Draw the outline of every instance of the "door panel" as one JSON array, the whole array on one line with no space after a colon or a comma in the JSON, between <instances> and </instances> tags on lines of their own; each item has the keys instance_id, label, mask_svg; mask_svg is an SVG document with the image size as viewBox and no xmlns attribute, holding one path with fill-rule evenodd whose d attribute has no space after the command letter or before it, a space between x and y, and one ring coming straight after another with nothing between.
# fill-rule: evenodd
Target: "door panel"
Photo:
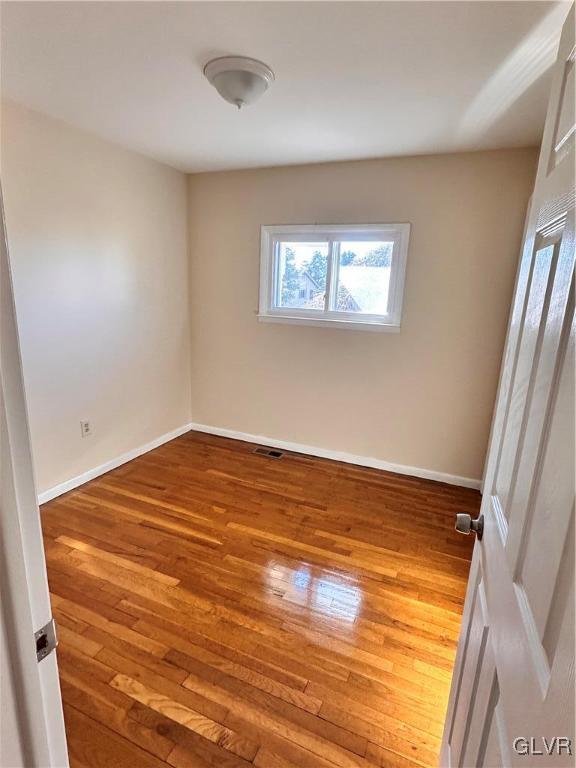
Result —
<instances>
[{"instance_id":1,"label":"door panel","mask_svg":"<svg viewBox=\"0 0 576 768\"><path fill-rule=\"evenodd\" d=\"M461 766L491 765L486 762L490 755L497 754L504 760L508 750L501 714L499 685L491 651L491 647L488 643L485 653L485 660L481 680L481 689L473 707L472 724L476 720L480 720L484 724L482 728L471 728L468 743L461 759Z\"/></svg>"},{"instance_id":2,"label":"door panel","mask_svg":"<svg viewBox=\"0 0 576 768\"><path fill-rule=\"evenodd\" d=\"M506 735L504 721L500 699L500 693L497 680L495 678L493 692L485 723L482 742L477 761L468 763L470 765L477 765L482 768L492 768L496 766L510 766L509 749L509 741Z\"/></svg>"},{"instance_id":3,"label":"door panel","mask_svg":"<svg viewBox=\"0 0 576 768\"><path fill-rule=\"evenodd\" d=\"M518 442L521 438L523 421L530 380L530 376L534 362L542 324L545 320L545 314L548 301L548 291L553 265L554 247L550 245L536 251L531 272L531 277L526 299L516 363L512 379L500 453L493 493L495 497L493 503L499 505L506 522L509 518L509 494L515 471L515 461L518 451Z\"/></svg>"},{"instance_id":4,"label":"door panel","mask_svg":"<svg viewBox=\"0 0 576 768\"><path fill-rule=\"evenodd\" d=\"M574 349L572 336L568 343L550 422L550 438L544 446L544 454L539 474L532 512L526 521L524 543L520 550L517 568L518 572L517 583L525 591L541 638L544 632L548 615L552 608L557 580L563 565L563 554L574 506L574 487L570 488L564 481L572 472L571 460L574 455Z\"/></svg>"},{"instance_id":5,"label":"door panel","mask_svg":"<svg viewBox=\"0 0 576 768\"><path fill-rule=\"evenodd\" d=\"M486 469L481 513L484 517L484 537L475 546L440 761L444 766L542 766L574 766L574 610L575 408L575 339L574 122L573 89L569 87L574 77L574 7L564 27L552 89L537 177L529 214L515 292ZM572 754L568 754L566 738L572 739Z\"/></svg>"},{"instance_id":6,"label":"door panel","mask_svg":"<svg viewBox=\"0 0 576 768\"><path fill-rule=\"evenodd\" d=\"M488 637L488 630L481 601L481 595L483 595L483 586L480 581L474 589L472 611L466 639L465 660L460 671L460 679L458 685L458 697L467 697L475 702L480 677L483 667L486 644ZM456 714L451 726L450 743L458 754L464 753L467 741L471 722L472 708L457 707Z\"/></svg>"},{"instance_id":7,"label":"door panel","mask_svg":"<svg viewBox=\"0 0 576 768\"><path fill-rule=\"evenodd\" d=\"M567 231L565 222L560 233L560 239L555 246L555 263L554 282L547 311L539 355L538 367L534 374L534 387L526 419L526 429L513 496L509 510L510 524L512 531L507 547L509 562L513 568L518 556L518 548L523 542L522 530L524 523L524 511L530 503L534 477L541 450L541 440L545 431L551 405L551 399L558 370L559 361L563 353L560 347L565 344L569 332L574 300L572 277L574 261L570 246L570 228L573 232L573 222ZM528 514L530 519L532 515L529 509Z\"/></svg>"},{"instance_id":8,"label":"door panel","mask_svg":"<svg viewBox=\"0 0 576 768\"><path fill-rule=\"evenodd\" d=\"M560 100L560 107L553 145L552 165L558 165L574 146L574 124L575 100L575 66L576 50L572 48L565 63L562 78L562 92Z\"/></svg>"}]
</instances>

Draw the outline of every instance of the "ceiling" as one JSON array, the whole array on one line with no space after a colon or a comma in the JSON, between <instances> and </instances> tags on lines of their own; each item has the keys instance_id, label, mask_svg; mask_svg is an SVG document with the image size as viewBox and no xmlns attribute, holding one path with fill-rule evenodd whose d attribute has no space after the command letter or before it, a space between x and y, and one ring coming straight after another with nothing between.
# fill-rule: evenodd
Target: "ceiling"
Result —
<instances>
[{"instance_id":1,"label":"ceiling","mask_svg":"<svg viewBox=\"0 0 576 768\"><path fill-rule=\"evenodd\" d=\"M545 114L550 72L568 2L471 2L2 2L2 95L189 172L530 145L539 144ZM264 60L276 72L276 81L259 102L239 112L222 100L201 74L204 63L212 57L230 54L245 55Z\"/></svg>"}]
</instances>

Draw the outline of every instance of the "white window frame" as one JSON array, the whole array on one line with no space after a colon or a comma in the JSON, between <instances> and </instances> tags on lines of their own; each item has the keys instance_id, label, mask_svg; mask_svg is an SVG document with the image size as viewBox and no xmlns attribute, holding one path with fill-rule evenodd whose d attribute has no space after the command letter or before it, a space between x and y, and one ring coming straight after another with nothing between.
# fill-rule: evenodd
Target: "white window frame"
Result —
<instances>
[{"instance_id":1,"label":"white window frame","mask_svg":"<svg viewBox=\"0 0 576 768\"><path fill-rule=\"evenodd\" d=\"M319 326L335 328L400 332L406 266L410 227L409 223L388 223L363 225L265 225L261 227L260 295L258 321ZM388 312L382 315L335 311L330 305L333 301L331 286L337 279L339 242L343 240L377 240L394 242L389 289ZM328 246L328 268L324 310L277 307L274 295L277 288L278 250L277 243L284 241L325 242Z\"/></svg>"}]
</instances>

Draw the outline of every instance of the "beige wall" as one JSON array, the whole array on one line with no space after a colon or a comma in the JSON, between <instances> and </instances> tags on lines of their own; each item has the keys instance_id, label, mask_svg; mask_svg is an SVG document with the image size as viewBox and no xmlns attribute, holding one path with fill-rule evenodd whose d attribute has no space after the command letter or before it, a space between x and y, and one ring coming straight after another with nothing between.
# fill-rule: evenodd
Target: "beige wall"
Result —
<instances>
[{"instance_id":1,"label":"beige wall","mask_svg":"<svg viewBox=\"0 0 576 768\"><path fill-rule=\"evenodd\" d=\"M533 182L537 152L531 149L417 157L195 175L189 178L189 231L191 255L192 415L195 422L470 478L481 478L525 213ZM401 333L391 334L259 323L255 315L258 306L259 230L262 224L316 223L410 222L412 226Z\"/></svg>"},{"instance_id":2,"label":"beige wall","mask_svg":"<svg viewBox=\"0 0 576 768\"><path fill-rule=\"evenodd\" d=\"M468 478L481 476L522 229L537 158L536 149L405 158L195 175L188 179L188 210L185 175L39 114L8 103L2 110L2 179L38 485L41 492L99 466L190 421ZM383 221L412 223L401 333L389 334L258 323L259 228L264 223L366 223ZM79 422L86 417L93 423L93 435L81 439ZM190 265L185 252L189 223Z\"/></svg>"},{"instance_id":3,"label":"beige wall","mask_svg":"<svg viewBox=\"0 0 576 768\"><path fill-rule=\"evenodd\" d=\"M38 489L42 492L140 446L190 421L190 351L187 282L186 179L183 174L16 105L4 104L2 111L2 147L1 170L10 256L13 267L16 302ZM91 420L94 434L81 439L80 419Z\"/></svg>"}]
</instances>

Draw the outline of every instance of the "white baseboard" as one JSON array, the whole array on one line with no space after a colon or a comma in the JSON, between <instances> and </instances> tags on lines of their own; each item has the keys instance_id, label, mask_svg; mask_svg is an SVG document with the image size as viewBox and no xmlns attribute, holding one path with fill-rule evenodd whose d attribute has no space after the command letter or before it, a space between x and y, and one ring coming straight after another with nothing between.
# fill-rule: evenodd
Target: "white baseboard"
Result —
<instances>
[{"instance_id":1,"label":"white baseboard","mask_svg":"<svg viewBox=\"0 0 576 768\"><path fill-rule=\"evenodd\" d=\"M107 462L51 488L43 492L38 495L38 504L42 504L67 492L85 483L130 461L135 458L156 448L178 437L192 429L192 424L186 424L147 443L123 454Z\"/></svg>"},{"instance_id":2,"label":"white baseboard","mask_svg":"<svg viewBox=\"0 0 576 768\"><path fill-rule=\"evenodd\" d=\"M481 480L406 465L390 463L379 459L351 454L344 452L281 440L260 435L256 435L223 428L195 423L190 423L190 430L197 431L290 451L372 468L446 483L480 490Z\"/></svg>"},{"instance_id":3,"label":"white baseboard","mask_svg":"<svg viewBox=\"0 0 576 768\"><path fill-rule=\"evenodd\" d=\"M418 477L475 489L480 489L481 484L480 480L404 465L391 463L378 459L293 442L196 423L189 423L178 428L90 470L49 489L38 495L38 503L43 504L99 476L192 430L285 450L401 474Z\"/></svg>"}]
</instances>

